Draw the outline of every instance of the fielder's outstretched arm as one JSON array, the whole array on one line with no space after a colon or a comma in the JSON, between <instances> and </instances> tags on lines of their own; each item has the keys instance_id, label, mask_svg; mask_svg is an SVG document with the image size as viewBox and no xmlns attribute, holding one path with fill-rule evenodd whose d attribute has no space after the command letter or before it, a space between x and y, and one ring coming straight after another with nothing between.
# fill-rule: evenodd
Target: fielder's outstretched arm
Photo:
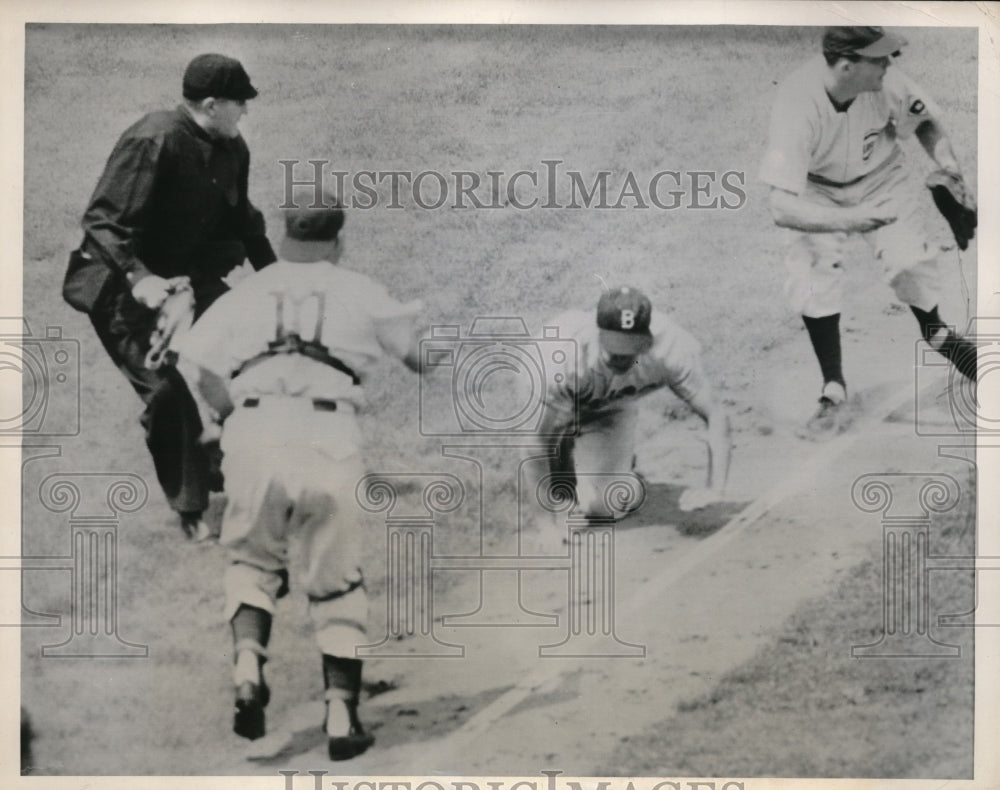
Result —
<instances>
[{"instance_id":1,"label":"fielder's outstretched arm","mask_svg":"<svg viewBox=\"0 0 1000 790\"><path fill-rule=\"evenodd\" d=\"M894 222L897 216L890 199L844 207L826 206L806 200L798 194L773 186L769 196L769 207L773 220L778 226L806 232L866 232Z\"/></svg>"},{"instance_id":2,"label":"fielder's outstretched arm","mask_svg":"<svg viewBox=\"0 0 1000 790\"><path fill-rule=\"evenodd\" d=\"M708 451L707 468L707 486L703 489L692 488L685 491L680 498L679 505L684 510L692 510L723 499L730 469L732 447L729 415L710 390L693 393L687 400L692 409L706 422Z\"/></svg>"}]
</instances>

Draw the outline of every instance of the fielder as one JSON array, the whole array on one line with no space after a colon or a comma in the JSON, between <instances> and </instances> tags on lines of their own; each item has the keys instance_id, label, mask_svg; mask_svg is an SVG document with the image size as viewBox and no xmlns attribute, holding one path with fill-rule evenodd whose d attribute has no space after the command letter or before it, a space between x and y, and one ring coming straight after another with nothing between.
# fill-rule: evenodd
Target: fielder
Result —
<instances>
[{"instance_id":1,"label":"fielder","mask_svg":"<svg viewBox=\"0 0 1000 790\"><path fill-rule=\"evenodd\" d=\"M802 315L824 378L819 408L806 427L816 436L845 430L846 384L842 369L839 323L843 302L845 268L844 247L849 234L862 233L899 301L909 306L918 321L922 337L972 382L977 376L976 347L950 330L938 314L939 273L937 259L940 250L930 243L919 209L919 189L898 140L914 135L940 170L927 182L963 250L975 229L975 203L964 184L959 165L940 121L941 113L928 95L899 70L889 67L906 40L879 27L829 27L822 38L823 54L798 69L780 85L772 111L768 141L759 178L770 186L769 207L776 225L800 232L788 251L786 292L793 308ZM951 209L941 206L942 189L953 200Z\"/></svg>"},{"instance_id":2,"label":"fielder","mask_svg":"<svg viewBox=\"0 0 1000 790\"><path fill-rule=\"evenodd\" d=\"M400 304L372 279L336 265L344 249L339 234L345 215L336 200L326 197L326 208L287 210L286 235L279 248L279 261L240 282L232 291L221 297L180 341L178 367L199 397L226 419L222 436L223 466L229 497L220 539L231 561L225 573L226 613L232 627L236 697L234 732L250 740L264 736L269 690L262 673L277 599L287 593L289 540L298 535L305 564L304 577L297 581L308 596L310 616L320 650L326 691L325 731L331 760L349 759L366 750L373 742L357 716L363 663L354 657L356 646L364 643L368 609L362 569L363 517L355 498L355 487L365 473L355 412L365 404L360 382L367 368L386 353L402 360L410 369L419 370L419 348L413 324L421 303Z\"/></svg>"},{"instance_id":3,"label":"fielder","mask_svg":"<svg viewBox=\"0 0 1000 790\"><path fill-rule=\"evenodd\" d=\"M686 489L678 502L684 511L700 508L724 498L731 454L729 418L717 400L701 363L699 346L692 336L665 315L652 313L651 301L638 289L623 287L605 292L599 299L596 315L583 311L569 311L546 323L559 327L559 336L573 339L577 347L577 373L547 383L538 434L549 445L551 481L574 479L577 508L588 518L620 518L627 513L605 501L604 483L609 475L633 474L635 463L635 440L639 398L666 386L687 404L708 424L708 460L707 487Z\"/></svg>"}]
</instances>

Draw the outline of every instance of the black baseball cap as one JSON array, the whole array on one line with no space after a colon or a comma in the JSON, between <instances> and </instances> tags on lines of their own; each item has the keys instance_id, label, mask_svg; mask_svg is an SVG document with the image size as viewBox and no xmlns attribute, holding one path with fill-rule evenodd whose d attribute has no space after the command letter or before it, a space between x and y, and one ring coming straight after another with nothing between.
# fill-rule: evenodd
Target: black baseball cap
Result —
<instances>
[{"instance_id":1,"label":"black baseball cap","mask_svg":"<svg viewBox=\"0 0 1000 790\"><path fill-rule=\"evenodd\" d=\"M345 221L345 213L339 200L327 192L319 205L305 203L288 208L284 210L285 228L285 236L280 245L280 258L291 261L311 261L322 257L322 253L327 251L331 242L337 239Z\"/></svg>"},{"instance_id":2,"label":"black baseball cap","mask_svg":"<svg viewBox=\"0 0 1000 790\"><path fill-rule=\"evenodd\" d=\"M611 354L620 355L639 355L649 350L653 343L650 325L652 309L650 301L640 290L629 287L620 287L604 292L600 298L597 309L597 323L599 330L599 339L601 346Z\"/></svg>"},{"instance_id":3,"label":"black baseball cap","mask_svg":"<svg viewBox=\"0 0 1000 790\"><path fill-rule=\"evenodd\" d=\"M902 36L888 32L878 26L840 26L826 28L822 41L823 52L836 55L876 58L899 54L900 49L907 44L907 40Z\"/></svg>"},{"instance_id":4,"label":"black baseball cap","mask_svg":"<svg viewBox=\"0 0 1000 790\"><path fill-rule=\"evenodd\" d=\"M209 97L239 101L255 98L258 94L239 60L224 55L210 53L197 56L188 64L183 77L183 97L193 101L199 101Z\"/></svg>"}]
</instances>

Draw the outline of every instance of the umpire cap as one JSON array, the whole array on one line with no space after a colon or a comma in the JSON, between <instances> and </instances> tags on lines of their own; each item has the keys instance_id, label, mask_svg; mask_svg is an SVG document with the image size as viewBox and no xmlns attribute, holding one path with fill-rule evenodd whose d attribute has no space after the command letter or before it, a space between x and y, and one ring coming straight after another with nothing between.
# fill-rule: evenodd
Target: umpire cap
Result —
<instances>
[{"instance_id":1,"label":"umpire cap","mask_svg":"<svg viewBox=\"0 0 1000 790\"><path fill-rule=\"evenodd\" d=\"M196 102L209 97L239 101L245 101L256 97L258 93L252 84L248 75L239 61L225 55L210 53L197 56L188 64L183 77L183 97Z\"/></svg>"}]
</instances>

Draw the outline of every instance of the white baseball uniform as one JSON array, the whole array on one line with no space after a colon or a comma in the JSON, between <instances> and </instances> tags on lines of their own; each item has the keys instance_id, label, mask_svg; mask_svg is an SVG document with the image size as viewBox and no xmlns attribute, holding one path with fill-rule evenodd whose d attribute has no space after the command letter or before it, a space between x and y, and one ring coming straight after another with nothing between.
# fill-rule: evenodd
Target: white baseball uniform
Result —
<instances>
[{"instance_id":1,"label":"white baseball uniform","mask_svg":"<svg viewBox=\"0 0 1000 790\"><path fill-rule=\"evenodd\" d=\"M273 613L283 571L288 565L289 537L299 533L306 572L300 582L309 598L309 609L322 653L352 657L367 624L367 604L362 572L363 514L355 499L355 487L365 472L360 449L361 440L355 414L364 402L362 389L348 374L314 357L287 351L292 334L304 341L314 341L359 376L385 353L402 359L410 347L419 301L404 305L391 298L384 287L366 276L326 262L302 263L279 261L245 279L210 308L183 339L178 350L185 364L195 364L231 382L228 390L236 409L225 422L222 440L224 476L229 497L220 539L232 559L225 576L227 619L243 604ZM269 344L284 339L286 351L268 354Z\"/></svg>"},{"instance_id":2,"label":"white baseball uniform","mask_svg":"<svg viewBox=\"0 0 1000 790\"><path fill-rule=\"evenodd\" d=\"M635 453L635 435L638 413L637 399L666 386L684 401L707 400L710 386L700 359L700 347L692 336L667 316L654 312L650 325L654 345L646 352L638 356L635 364L625 373L614 372L602 361L598 329L593 312L569 311L545 324L559 328L559 337L575 340L577 348L577 375L548 380L545 390L543 424L555 429L570 432L577 426L577 435L572 441L572 463L576 478L577 503L583 512L594 515L607 513L603 476L629 474L632 470ZM613 515L622 515L611 507Z\"/></svg>"},{"instance_id":3,"label":"white baseball uniform","mask_svg":"<svg viewBox=\"0 0 1000 790\"><path fill-rule=\"evenodd\" d=\"M825 89L824 80L828 67L821 55L792 73L780 86L772 110L768 142L759 173L761 181L824 206L851 206L889 196L896 202L897 221L863 235L882 266L887 281L901 302L929 311L938 301L937 245L930 244L918 197L923 190L913 177L898 140L909 137L922 122L942 117L940 111L927 95L893 64L885 73L881 90L860 93L845 111L837 111ZM785 290L794 309L806 316L819 317L842 312L845 233L798 233L785 258L790 275Z\"/></svg>"}]
</instances>

